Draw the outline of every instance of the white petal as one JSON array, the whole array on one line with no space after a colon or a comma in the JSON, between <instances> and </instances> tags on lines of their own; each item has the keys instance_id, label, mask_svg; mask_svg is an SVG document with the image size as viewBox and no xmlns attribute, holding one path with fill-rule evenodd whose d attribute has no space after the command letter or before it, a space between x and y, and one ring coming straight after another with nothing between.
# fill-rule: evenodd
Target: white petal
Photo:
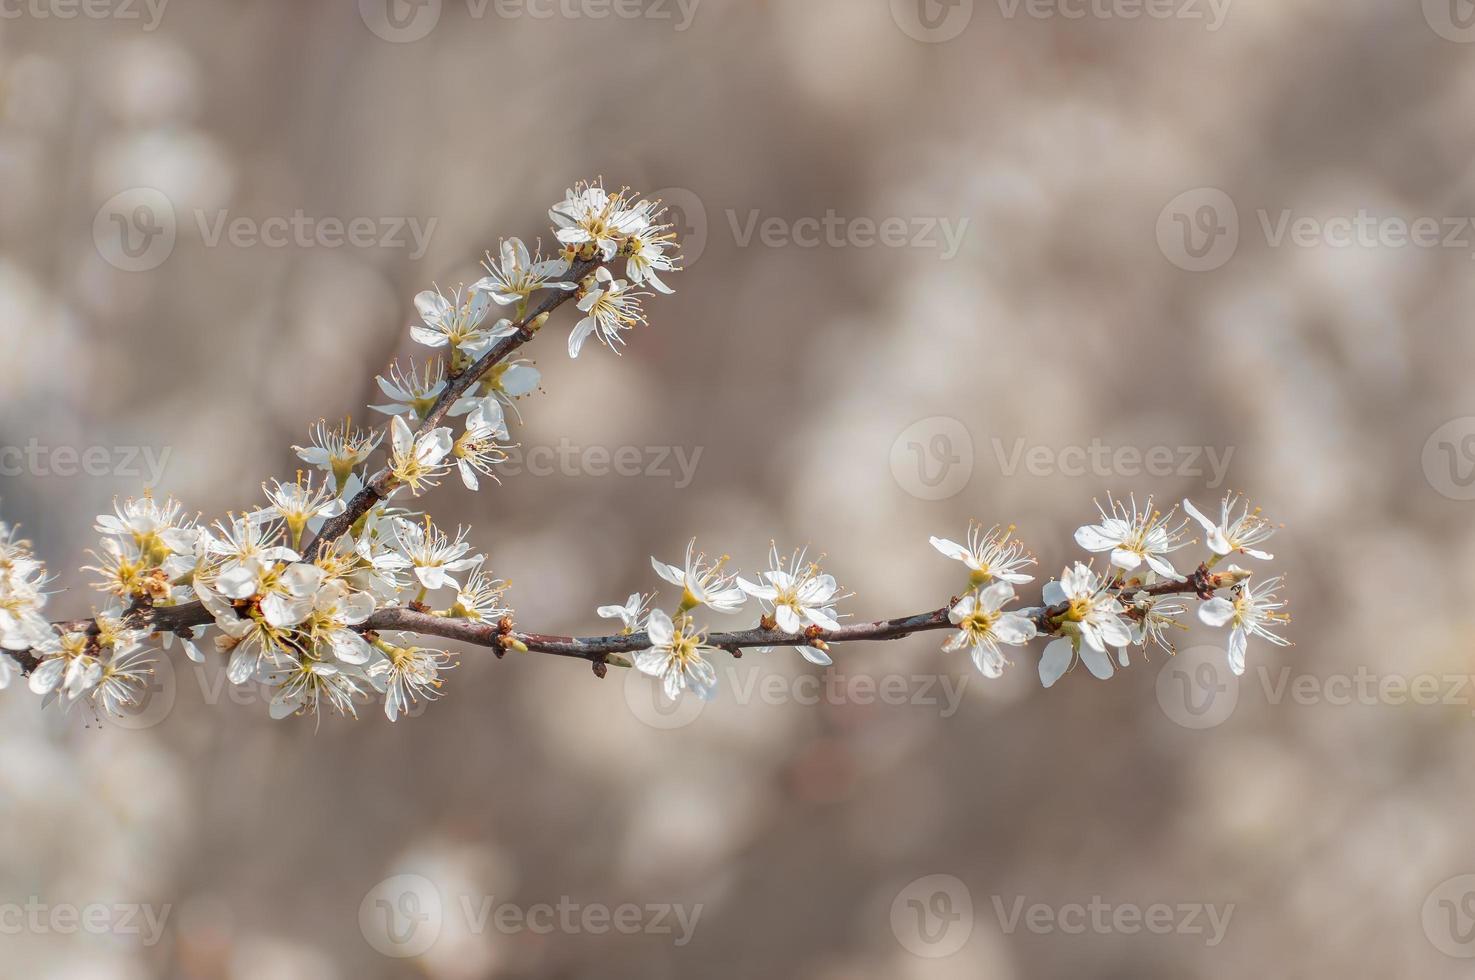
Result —
<instances>
[{"instance_id":1,"label":"white petal","mask_svg":"<svg viewBox=\"0 0 1475 980\"><path fill-rule=\"evenodd\" d=\"M1093 675L1099 679L1109 679L1115 671L1110 658L1106 653L1088 647L1081 650L1081 661Z\"/></svg>"},{"instance_id":2,"label":"white petal","mask_svg":"<svg viewBox=\"0 0 1475 980\"><path fill-rule=\"evenodd\" d=\"M1089 552L1100 552L1110 550L1118 546L1121 542L1120 538L1108 534L1106 528L1100 525L1085 525L1076 530L1074 537L1078 545Z\"/></svg>"},{"instance_id":3,"label":"white petal","mask_svg":"<svg viewBox=\"0 0 1475 980\"><path fill-rule=\"evenodd\" d=\"M1223 627L1235 616L1235 607L1233 603L1225 598L1216 596L1202 604L1198 610L1198 615L1201 621L1208 625L1215 627Z\"/></svg>"},{"instance_id":4,"label":"white petal","mask_svg":"<svg viewBox=\"0 0 1475 980\"><path fill-rule=\"evenodd\" d=\"M55 689L62 677L67 665L66 660L61 657L55 657L44 662L32 672L28 681L28 687L34 694L41 695L49 693Z\"/></svg>"},{"instance_id":5,"label":"white petal","mask_svg":"<svg viewBox=\"0 0 1475 980\"><path fill-rule=\"evenodd\" d=\"M934 536L929 538L931 545L942 554L950 558L961 561L965 561L972 555L965 547L953 541Z\"/></svg>"},{"instance_id":6,"label":"white petal","mask_svg":"<svg viewBox=\"0 0 1475 980\"><path fill-rule=\"evenodd\" d=\"M1243 675L1246 667L1246 652L1248 635L1244 629L1234 629L1230 635L1228 646L1228 660L1231 671L1236 675Z\"/></svg>"},{"instance_id":7,"label":"white petal","mask_svg":"<svg viewBox=\"0 0 1475 980\"><path fill-rule=\"evenodd\" d=\"M1049 688L1069 669L1074 655L1072 641L1068 638L1059 638L1048 644L1044 651L1038 666L1039 675L1044 687Z\"/></svg>"}]
</instances>

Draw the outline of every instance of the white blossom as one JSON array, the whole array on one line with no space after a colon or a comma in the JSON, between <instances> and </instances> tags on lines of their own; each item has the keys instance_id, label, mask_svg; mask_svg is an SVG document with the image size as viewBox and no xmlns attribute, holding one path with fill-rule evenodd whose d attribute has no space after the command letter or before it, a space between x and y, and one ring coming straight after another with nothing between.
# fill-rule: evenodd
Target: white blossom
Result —
<instances>
[{"instance_id":1,"label":"white blossom","mask_svg":"<svg viewBox=\"0 0 1475 980\"><path fill-rule=\"evenodd\" d=\"M397 362L390 367L389 377L379 376L375 380L381 391L392 401L388 405L370 406L372 410L393 416L411 416L422 419L428 415L447 386L444 364L439 361L424 363L418 371L412 361L407 369L402 369Z\"/></svg>"},{"instance_id":2,"label":"white blossom","mask_svg":"<svg viewBox=\"0 0 1475 980\"><path fill-rule=\"evenodd\" d=\"M1229 599L1219 596L1212 598L1199 607L1198 615L1203 622L1214 627L1230 626L1231 630L1227 647L1229 667L1237 675L1243 674L1246 666L1246 651L1249 638L1256 635L1277 646L1289 646L1289 640L1271 631L1271 627L1278 627L1289 622L1290 616L1283 611L1287 603L1278 600L1276 591L1283 582L1283 575L1260 582L1236 586Z\"/></svg>"},{"instance_id":3,"label":"white blossom","mask_svg":"<svg viewBox=\"0 0 1475 980\"><path fill-rule=\"evenodd\" d=\"M466 431L455 440L452 451L463 484L473 492L481 488L478 474L489 476L496 482L500 482L493 468L509 459L508 446L500 442L508 436L500 404L489 399L481 402L468 417Z\"/></svg>"},{"instance_id":4,"label":"white blossom","mask_svg":"<svg viewBox=\"0 0 1475 980\"><path fill-rule=\"evenodd\" d=\"M489 274L471 287L500 305L525 302L533 292L541 289L574 290L577 284L559 279L570 270L569 263L562 259L544 259L542 255L532 256L520 238L512 237L502 241L499 251L500 263L488 255L483 264Z\"/></svg>"},{"instance_id":5,"label":"white blossom","mask_svg":"<svg viewBox=\"0 0 1475 980\"><path fill-rule=\"evenodd\" d=\"M606 605L598 607L596 611L599 617L609 619L620 619L624 633L633 633L645 629L650 606L655 594L635 592L631 594L623 605Z\"/></svg>"},{"instance_id":6,"label":"white blossom","mask_svg":"<svg viewBox=\"0 0 1475 980\"><path fill-rule=\"evenodd\" d=\"M481 356L498 340L512 334L516 328L506 318L487 325L485 321L492 308L491 297L486 293L474 288L463 297L458 289L449 299L437 290L422 291L415 297L415 305L424 323L410 326L412 340L432 348L449 347L453 354L453 363L458 365Z\"/></svg>"},{"instance_id":7,"label":"white blossom","mask_svg":"<svg viewBox=\"0 0 1475 980\"><path fill-rule=\"evenodd\" d=\"M970 569L969 588L976 589L997 580L1017 585L1033 581L1033 575L1022 572L1020 568L1037 563L1018 539L1011 539L1015 527L1002 528L996 525L986 530L978 522L970 522L966 545L934 536L929 539L933 547L947 557L963 562Z\"/></svg>"},{"instance_id":8,"label":"white blossom","mask_svg":"<svg viewBox=\"0 0 1475 980\"><path fill-rule=\"evenodd\" d=\"M687 547L684 564L680 566L665 563L652 556L651 560L654 570L664 581L682 588L681 610L685 612L698 606L706 606L719 612L732 613L741 609L747 597L741 588L734 587L735 575L723 572L722 567L727 560L726 555L714 562L707 561L705 554L696 552L696 541L692 538Z\"/></svg>"},{"instance_id":9,"label":"white blossom","mask_svg":"<svg viewBox=\"0 0 1475 980\"><path fill-rule=\"evenodd\" d=\"M467 529L459 527L455 538L450 538L427 518L421 524L402 519L395 524L399 549L408 561L416 578L424 589L433 590L445 587L459 588L459 583L453 574L479 567L484 560L484 556L469 554L472 546L466 541Z\"/></svg>"},{"instance_id":10,"label":"white blossom","mask_svg":"<svg viewBox=\"0 0 1475 980\"><path fill-rule=\"evenodd\" d=\"M1223 556L1239 551L1261 560L1272 560L1274 555L1254 547L1274 535L1276 528L1262 516L1258 508L1251 510L1247 502L1242 503L1239 494L1228 494L1222 500L1220 522L1216 524L1204 515L1187 498L1183 502L1184 510L1206 530L1206 543L1215 554ZM1233 514L1236 508L1240 509L1238 515Z\"/></svg>"},{"instance_id":11,"label":"white blossom","mask_svg":"<svg viewBox=\"0 0 1475 980\"><path fill-rule=\"evenodd\" d=\"M1023 646L1036 635L1037 629L1033 621L1017 613L1003 611L1003 606L1014 598L1014 588L1008 581L999 581L961 599L949 610L949 621L960 630L943 648L949 652L968 647L976 668L987 678L1000 677L1008 663L999 645Z\"/></svg>"},{"instance_id":12,"label":"white blossom","mask_svg":"<svg viewBox=\"0 0 1475 980\"><path fill-rule=\"evenodd\" d=\"M1122 617L1124 609L1107 584L1084 564L1077 562L1073 567L1064 571L1059 579L1047 583L1043 590L1043 599L1049 607L1064 606L1061 625L1068 635L1049 643L1038 667L1043 685L1049 688L1068 669L1077 653L1092 674L1101 679L1109 678L1115 672L1106 646L1122 648L1132 644L1131 628Z\"/></svg>"},{"instance_id":13,"label":"white blossom","mask_svg":"<svg viewBox=\"0 0 1475 980\"><path fill-rule=\"evenodd\" d=\"M333 475L337 486L342 489L353 472L367 460L382 439L383 433L370 430L367 434L352 427L350 420L340 425L329 426L325 420L320 420L310 432L309 445L293 447L301 460Z\"/></svg>"},{"instance_id":14,"label":"white blossom","mask_svg":"<svg viewBox=\"0 0 1475 980\"><path fill-rule=\"evenodd\" d=\"M295 562L300 560L298 553L280 543L280 525L238 516L227 523L217 522L207 545L208 552L220 560L213 577L213 589L228 598L243 600L252 598L260 591L261 579L277 562Z\"/></svg>"},{"instance_id":15,"label":"white blossom","mask_svg":"<svg viewBox=\"0 0 1475 980\"><path fill-rule=\"evenodd\" d=\"M510 409L521 419L515 404L516 400L535 391L541 381L541 373L527 359L503 362L490 368L469 391L454 403L449 414L454 417L471 413L493 401L503 407Z\"/></svg>"},{"instance_id":16,"label":"white blossom","mask_svg":"<svg viewBox=\"0 0 1475 980\"><path fill-rule=\"evenodd\" d=\"M1108 496L1109 511L1097 504L1101 519L1099 524L1082 526L1075 532L1075 540L1082 548L1093 553L1110 552L1110 564L1127 572L1136 571L1144 562L1155 573L1175 581L1184 579L1164 556L1186 545L1182 537L1187 520L1175 520L1176 507L1165 516L1152 509L1152 498L1139 510L1133 497L1125 504Z\"/></svg>"},{"instance_id":17,"label":"white blossom","mask_svg":"<svg viewBox=\"0 0 1475 980\"><path fill-rule=\"evenodd\" d=\"M384 698L385 713L389 721L395 722L400 714L421 699L433 700L439 697L442 684L441 673L453 667L454 663L450 655L444 651L413 647L392 647L384 657L375 661L366 671L367 680Z\"/></svg>"},{"instance_id":18,"label":"white blossom","mask_svg":"<svg viewBox=\"0 0 1475 980\"><path fill-rule=\"evenodd\" d=\"M331 653L332 657L345 664L362 665L370 662L371 648L361 633L353 628L362 624L373 614L376 605L371 595L361 592L351 592L347 583L339 580L323 583L313 597L311 615L307 631L316 642L319 653Z\"/></svg>"},{"instance_id":19,"label":"white blossom","mask_svg":"<svg viewBox=\"0 0 1475 980\"><path fill-rule=\"evenodd\" d=\"M750 582L739 576L735 580L742 591L761 602L766 609L771 611L778 628L787 634L799 635L810 625L826 630L838 629L840 624L837 618L834 603L843 597L834 577L823 572L818 564L807 560L804 550L796 551L787 561L779 556L775 545L770 546L770 569L762 573L768 584ZM796 650L810 662L823 666L831 664L832 660L824 650L809 644L795 645Z\"/></svg>"},{"instance_id":20,"label":"white blossom","mask_svg":"<svg viewBox=\"0 0 1475 980\"><path fill-rule=\"evenodd\" d=\"M675 236L670 231L670 225L652 225L643 231L632 234L623 248L627 255L626 274L629 280L639 285L649 285L659 293L671 295L675 291L659 277L659 273L678 271L675 257L667 252L675 246Z\"/></svg>"},{"instance_id":21,"label":"white blossom","mask_svg":"<svg viewBox=\"0 0 1475 980\"><path fill-rule=\"evenodd\" d=\"M254 514L257 521L282 520L289 531L294 546L299 545L305 529L317 530L326 519L339 516L346 510L346 503L327 485L314 487L311 473L304 480L299 472L299 480L289 483L276 480L274 486L263 486L270 505Z\"/></svg>"},{"instance_id":22,"label":"white blossom","mask_svg":"<svg viewBox=\"0 0 1475 980\"><path fill-rule=\"evenodd\" d=\"M440 427L416 437L401 415L391 419L391 453L387 469L398 484L410 488L412 495L418 496L427 489L438 485L439 479L450 466L445 461L454 445L450 428Z\"/></svg>"},{"instance_id":23,"label":"white blossom","mask_svg":"<svg viewBox=\"0 0 1475 980\"><path fill-rule=\"evenodd\" d=\"M612 260L629 237L645 230L650 224L648 208L638 204L631 206L624 192L611 195L600 185L580 183L567 192L565 200L550 209L549 215L554 224L557 240L572 250L590 258L597 256L605 262Z\"/></svg>"},{"instance_id":24,"label":"white blossom","mask_svg":"<svg viewBox=\"0 0 1475 980\"><path fill-rule=\"evenodd\" d=\"M586 284L577 307L586 314L569 335L569 356L576 359L585 340L593 335L615 352L624 342L620 333L647 322L642 307L642 300L648 294L630 291L627 281L614 278L606 267L602 266L596 271L593 284Z\"/></svg>"},{"instance_id":25,"label":"white blossom","mask_svg":"<svg viewBox=\"0 0 1475 980\"><path fill-rule=\"evenodd\" d=\"M478 562L464 585L458 587L456 599L449 613L453 617L481 623L494 622L509 614L511 610L503 604L507 586L506 582L491 575L483 566L479 555Z\"/></svg>"},{"instance_id":26,"label":"white blossom","mask_svg":"<svg viewBox=\"0 0 1475 980\"><path fill-rule=\"evenodd\" d=\"M651 612L647 629L651 647L634 654L633 664L643 673L660 679L666 698L675 701L683 690L690 689L702 700L709 700L715 695L716 671L701 654L714 651L705 644L705 636L692 625L688 617L682 616L677 624L664 611L657 609Z\"/></svg>"}]
</instances>

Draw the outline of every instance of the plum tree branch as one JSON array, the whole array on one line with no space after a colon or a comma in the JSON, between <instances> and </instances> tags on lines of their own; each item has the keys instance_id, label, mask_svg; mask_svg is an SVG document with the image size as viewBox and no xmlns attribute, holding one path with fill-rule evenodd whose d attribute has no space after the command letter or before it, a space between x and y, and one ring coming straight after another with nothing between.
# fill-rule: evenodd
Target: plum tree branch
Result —
<instances>
[{"instance_id":1,"label":"plum tree branch","mask_svg":"<svg viewBox=\"0 0 1475 980\"><path fill-rule=\"evenodd\" d=\"M551 313L575 295L572 291L550 290L515 323L515 332L499 341L465 370L449 376L444 390L413 433L416 440L439 425L462 395L490 370L535 337L539 318ZM389 471L385 469L372 479L349 501L343 513L327 520L303 553L304 560L311 561L330 543L352 528L354 524L378 503L388 498L393 488ZM568 273L569 281L580 282L603 263L598 259L575 260Z\"/></svg>"}]
</instances>

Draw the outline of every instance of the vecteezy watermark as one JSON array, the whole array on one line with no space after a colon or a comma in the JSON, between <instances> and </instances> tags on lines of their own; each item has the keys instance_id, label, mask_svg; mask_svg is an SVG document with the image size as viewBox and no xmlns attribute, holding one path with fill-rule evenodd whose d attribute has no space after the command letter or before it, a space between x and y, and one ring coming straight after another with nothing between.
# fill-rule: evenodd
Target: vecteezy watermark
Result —
<instances>
[{"instance_id":1,"label":"vecteezy watermark","mask_svg":"<svg viewBox=\"0 0 1475 980\"><path fill-rule=\"evenodd\" d=\"M1172 199L1160 213L1156 227L1157 241L1161 252L1171 263L1187 271L1204 272L1220 268L1231 259L1238 247L1240 232L1238 211L1229 195L1220 189L1205 187L1186 191Z\"/></svg>"},{"instance_id":2,"label":"vecteezy watermark","mask_svg":"<svg viewBox=\"0 0 1475 980\"><path fill-rule=\"evenodd\" d=\"M356 248L409 249L408 258L419 261L425 254L439 219L402 216L315 217L298 208L291 214L264 217L232 216L226 208L211 212L195 209L194 217L200 236L206 247L216 247L223 243L234 248L264 247L269 248Z\"/></svg>"},{"instance_id":3,"label":"vecteezy watermark","mask_svg":"<svg viewBox=\"0 0 1475 980\"><path fill-rule=\"evenodd\" d=\"M647 935L668 936L676 948L690 944L703 911L702 904L658 903L583 903L563 895L555 901L521 904L505 901L493 895L458 894L448 903L435 883L422 875L399 874L379 882L365 896L359 907L359 928L370 946L387 957L402 958L421 956L436 943L449 915L458 915L466 932L476 936L494 932L504 935L533 934Z\"/></svg>"},{"instance_id":4,"label":"vecteezy watermark","mask_svg":"<svg viewBox=\"0 0 1475 980\"><path fill-rule=\"evenodd\" d=\"M1159 669L1155 684L1155 691L1159 707L1170 720L1186 729L1200 730L1218 727L1229 719L1238 704L1241 680L1229 669L1226 649L1222 646L1197 645L1179 651L1176 655L1167 657Z\"/></svg>"},{"instance_id":5,"label":"vecteezy watermark","mask_svg":"<svg viewBox=\"0 0 1475 980\"><path fill-rule=\"evenodd\" d=\"M1458 708L1475 717L1475 675L1456 672L1402 674L1381 672L1361 664L1352 671L1321 675L1295 671L1292 666L1253 665L1242 679L1232 674L1227 665L1227 655L1224 647L1196 646L1167 659L1158 673L1157 690L1158 703L1169 719L1188 729L1205 729L1224 724L1236 709L1245 681L1252 681L1268 705L1351 707L1429 707Z\"/></svg>"},{"instance_id":6,"label":"vecteezy watermark","mask_svg":"<svg viewBox=\"0 0 1475 980\"><path fill-rule=\"evenodd\" d=\"M1447 879L1430 891L1422 907L1421 920L1426 937L1434 947L1447 956L1464 959L1475 958L1475 874L1462 874Z\"/></svg>"},{"instance_id":7,"label":"vecteezy watermark","mask_svg":"<svg viewBox=\"0 0 1475 980\"><path fill-rule=\"evenodd\" d=\"M941 43L957 37L966 29L974 14L974 0L890 0L892 17L900 29L906 34L916 40L928 43Z\"/></svg>"},{"instance_id":8,"label":"vecteezy watermark","mask_svg":"<svg viewBox=\"0 0 1475 980\"><path fill-rule=\"evenodd\" d=\"M1013 477L1021 472L1036 477L1094 478L1151 476L1160 478L1174 476L1198 479L1207 478L1205 486L1216 490L1225 480L1236 447L1173 445L1134 446L1130 445L1111 446L1097 437L1088 445L1049 446L1029 443L1022 435L1008 444L999 437L991 437L993 455L1003 477Z\"/></svg>"},{"instance_id":9,"label":"vecteezy watermark","mask_svg":"<svg viewBox=\"0 0 1475 980\"><path fill-rule=\"evenodd\" d=\"M289 214L260 217L233 214L227 209L194 209L189 215L204 247L255 248L375 248L408 250L411 261L423 258L439 219L402 216L313 216L298 208ZM94 243L104 260L123 271L138 272L159 268L173 252L179 234L179 218L170 199L154 188L131 188L113 196L98 209L93 226Z\"/></svg>"},{"instance_id":10,"label":"vecteezy watermark","mask_svg":"<svg viewBox=\"0 0 1475 980\"><path fill-rule=\"evenodd\" d=\"M749 209L742 216L736 208L725 211L736 246L746 248L755 242L765 247L813 249L821 247L867 249L875 248L928 250L940 252L940 260L948 261L958 256L972 219L930 216L846 217L829 208L823 217L809 216L792 219L778 216L766 216L758 209Z\"/></svg>"},{"instance_id":11,"label":"vecteezy watermark","mask_svg":"<svg viewBox=\"0 0 1475 980\"><path fill-rule=\"evenodd\" d=\"M1423 0L1422 5L1424 16L1430 27L1443 39L1460 43L1475 43L1475 0Z\"/></svg>"},{"instance_id":12,"label":"vecteezy watermark","mask_svg":"<svg viewBox=\"0 0 1475 980\"><path fill-rule=\"evenodd\" d=\"M670 24L675 32L685 32L691 25L702 0L462 0L468 16L477 22L484 19L545 21L556 20L645 20ZM442 0L359 0L359 12L364 23L376 36L393 43L408 43L427 37L440 22L443 5Z\"/></svg>"},{"instance_id":13,"label":"vecteezy watermark","mask_svg":"<svg viewBox=\"0 0 1475 980\"><path fill-rule=\"evenodd\" d=\"M1170 903L1156 902L1145 905L1130 902L1120 903L1108 902L1098 895L1083 903L1068 903L1056 906L1040 902L1030 902L1026 896L1014 896L1009 899L996 895L991 900L1001 931L1008 936L1014 934L1022 925L1026 931L1038 935L1062 934L1131 935L1137 934L1202 936L1207 947L1217 947L1224 939L1235 909L1234 903L1219 904L1196 902Z\"/></svg>"},{"instance_id":14,"label":"vecteezy watermark","mask_svg":"<svg viewBox=\"0 0 1475 980\"><path fill-rule=\"evenodd\" d=\"M172 253L177 237L177 224L172 203L163 192L153 188L137 187L119 192L103 203L94 217L93 236L95 246L104 260L118 269L129 272L147 271L159 267Z\"/></svg>"},{"instance_id":15,"label":"vecteezy watermark","mask_svg":"<svg viewBox=\"0 0 1475 980\"><path fill-rule=\"evenodd\" d=\"M948 499L959 494L968 484L973 473L975 448L971 432L960 420L944 416L935 416L916 421L900 432L893 441L889 456L891 472L898 485L909 494L922 500L933 501Z\"/></svg>"},{"instance_id":16,"label":"vecteezy watermark","mask_svg":"<svg viewBox=\"0 0 1475 980\"><path fill-rule=\"evenodd\" d=\"M1293 208L1257 208L1254 225L1268 248L1397 250L1456 250L1475 256L1475 219L1469 216L1380 214L1363 207L1346 214L1305 214ZM1175 265L1188 271L1205 272L1223 267L1235 254L1241 241L1242 229L1239 207L1224 191L1214 188L1197 188L1176 196L1160 213L1157 226L1158 245L1164 256Z\"/></svg>"},{"instance_id":17,"label":"vecteezy watermark","mask_svg":"<svg viewBox=\"0 0 1475 980\"><path fill-rule=\"evenodd\" d=\"M0 0L0 20L54 20L67 21L77 19L140 22L143 32L153 32L159 25L170 0Z\"/></svg>"},{"instance_id":18,"label":"vecteezy watermark","mask_svg":"<svg viewBox=\"0 0 1475 980\"><path fill-rule=\"evenodd\" d=\"M1204 21L1206 31L1217 32L1223 25L1234 0L996 0L1001 15L1008 20L1022 15L1035 20L1057 19L1070 20L1155 20Z\"/></svg>"},{"instance_id":19,"label":"vecteezy watermark","mask_svg":"<svg viewBox=\"0 0 1475 980\"><path fill-rule=\"evenodd\" d=\"M914 955L930 959L944 958L960 951L970 939L974 923L974 908L970 891L960 879L948 874L932 874L914 880L902 888L894 898L890 911L890 921L893 934L903 948Z\"/></svg>"},{"instance_id":20,"label":"vecteezy watermark","mask_svg":"<svg viewBox=\"0 0 1475 980\"><path fill-rule=\"evenodd\" d=\"M719 697L740 705L855 706L920 707L937 711L941 718L950 718L958 711L972 674L890 673L879 674L853 673L834 666L822 674L808 673L786 676L749 663L747 658L719 669ZM660 730L673 730L694 723L708 703L690 695L674 700L667 698L658 680L631 669L625 675L624 695L631 712L643 723Z\"/></svg>"},{"instance_id":21,"label":"vecteezy watermark","mask_svg":"<svg viewBox=\"0 0 1475 980\"><path fill-rule=\"evenodd\" d=\"M1451 420L1438 427L1427 439L1422 452L1422 466L1427 481L1436 492L1451 500L1464 501L1475 500L1475 417L1467 416Z\"/></svg>"},{"instance_id":22,"label":"vecteezy watermark","mask_svg":"<svg viewBox=\"0 0 1475 980\"><path fill-rule=\"evenodd\" d=\"M1360 665L1352 672L1320 676L1304 673L1295 674L1290 665L1275 669L1262 665L1253 669L1268 703L1277 706L1287 701L1300 706L1327 705L1336 707L1353 706L1377 706L1460 707L1475 717L1475 675L1458 673L1388 674Z\"/></svg>"},{"instance_id":23,"label":"vecteezy watermark","mask_svg":"<svg viewBox=\"0 0 1475 980\"><path fill-rule=\"evenodd\" d=\"M143 480L149 486L158 486L172 455L172 447L134 446L48 446L33 437L23 445L0 445L0 476L14 477L27 476L39 478L114 477Z\"/></svg>"},{"instance_id":24,"label":"vecteezy watermark","mask_svg":"<svg viewBox=\"0 0 1475 980\"><path fill-rule=\"evenodd\" d=\"M1000 16L1007 21L1023 16L1035 20L1172 20L1205 22L1207 31L1216 32L1223 26L1233 0L995 0ZM974 17L975 0L890 0L892 17L900 29L915 40L930 43L941 43L960 36Z\"/></svg>"},{"instance_id":25,"label":"vecteezy watermark","mask_svg":"<svg viewBox=\"0 0 1475 980\"><path fill-rule=\"evenodd\" d=\"M513 446L507 450L508 459L496 468L498 477L516 477L524 474L537 478L556 476L641 478L669 481L676 490L686 489L693 481L704 450L703 446L581 446L564 437L555 445Z\"/></svg>"},{"instance_id":26,"label":"vecteezy watermark","mask_svg":"<svg viewBox=\"0 0 1475 980\"><path fill-rule=\"evenodd\" d=\"M79 934L137 937L143 946L150 947L159 942L172 909L171 904L89 902L82 904L45 902L38 896L31 896L24 902L0 902L0 935L47 934L72 935Z\"/></svg>"}]
</instances>

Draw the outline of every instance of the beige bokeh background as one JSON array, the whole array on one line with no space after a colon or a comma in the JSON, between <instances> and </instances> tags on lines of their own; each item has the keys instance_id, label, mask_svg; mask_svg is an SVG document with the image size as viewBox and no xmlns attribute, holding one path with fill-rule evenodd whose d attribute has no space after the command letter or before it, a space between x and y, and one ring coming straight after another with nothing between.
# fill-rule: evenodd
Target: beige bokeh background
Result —
<instances>
[{"instance_id":1,"label":"beige bokeh background","mask_svg":"<svg viewBox=\"0 0 1475 980\"><path fill-rule=\"evenodd\" d=\"M694 478L525 472L475 497L449 485L430 504L442 522L469 521L531 630L597 632L593 606L654 585L648 554L674 559L691 533L751 570L772 539L825 551L861 619L936 608L961 583L926 537L961 535L969 518L1016 523L1050 575L1078 554L1069 537L1107 491L1211 501L1241 487L1288 527L1273 543L1294 599L1293 649L1252 645L1252 668L1201 727L1172 702L1178 684L1219 677L1139 661L1104 684L1079 671L1043 692L1028 650L1002 681L986 682L933 635L838 653L838 688L808 705L812 669L786 650L723 665L723 694L696 717L652 714L647 688L561 660L465 653L443 700L416 718L270 722L260 699L226 690L219 669L171 671L147 726L92 728L13 689L0 694L0 902L169 906L162 941L31 930L0 936L0 974L51 977L739 977L863 978L1464 976L1461 889L1440 883L1475 870L1468 815L1475 801L1468 565L1475 538L1458 479L1473 461L1425 444L1442 424L1471 415L1472 232L1458 248L1274 243L1278 218L1469 216L1473 48L1436 3L1236 0L1216 31L1204 19L1034 16L1001 1L952 8L957 37L932 42L904 0L701 0L684 31L674 2L638 18L532 17L445 0L394 30L373 2L174 2L159 20L39 17L34 4L0 26L0 446L106 447L110 474L65 477L29 464L0 481L6 520L22 522L66 587L51 608L75 616L96 603L81 572L92 516L149 480L126 446L169 454L159 487L212 517L256 503L258 482L295 470L291 447L315 418L364 413L373 375L403 351L416 290L470 280L498 235L548 236L545 207L581 176L668 193L701 253L620 359L599 348L568 361L565 311L531 350L546 379L517 433L526 447L666 447L700 455ZM523 910L542 903L701 905L693 937L475 929L485 896ZM741 244L748 221L823 216L968 221L961 249ZM202 228L228 216L434 221L428 247L212 244ZM1059 911L1073 903L1234 905L1222 943L1192 932L1008 928L1018 898ZM441 897L440 934L421 957L376 952L371 888L395 874L422 875ZM177 240L144 272L119 269L105 202L143 186L171 201ZM1175 452L1166 475L1011 466L1013 451L1091 446ZM931 874L952 875L973 905L930 946L906 902ZM1195 273L1178 220L1228 219L1223 191L1239 218L1239 244ZM1423 676L1446 703L1418 704L1389 685ZM1223 485L1178 446L1230 455ZM1221 645L1223 637L1195 624L1184 646ZM883 680L904 693L894 705L866 693Z\"/></svg>"}]
</instances>

